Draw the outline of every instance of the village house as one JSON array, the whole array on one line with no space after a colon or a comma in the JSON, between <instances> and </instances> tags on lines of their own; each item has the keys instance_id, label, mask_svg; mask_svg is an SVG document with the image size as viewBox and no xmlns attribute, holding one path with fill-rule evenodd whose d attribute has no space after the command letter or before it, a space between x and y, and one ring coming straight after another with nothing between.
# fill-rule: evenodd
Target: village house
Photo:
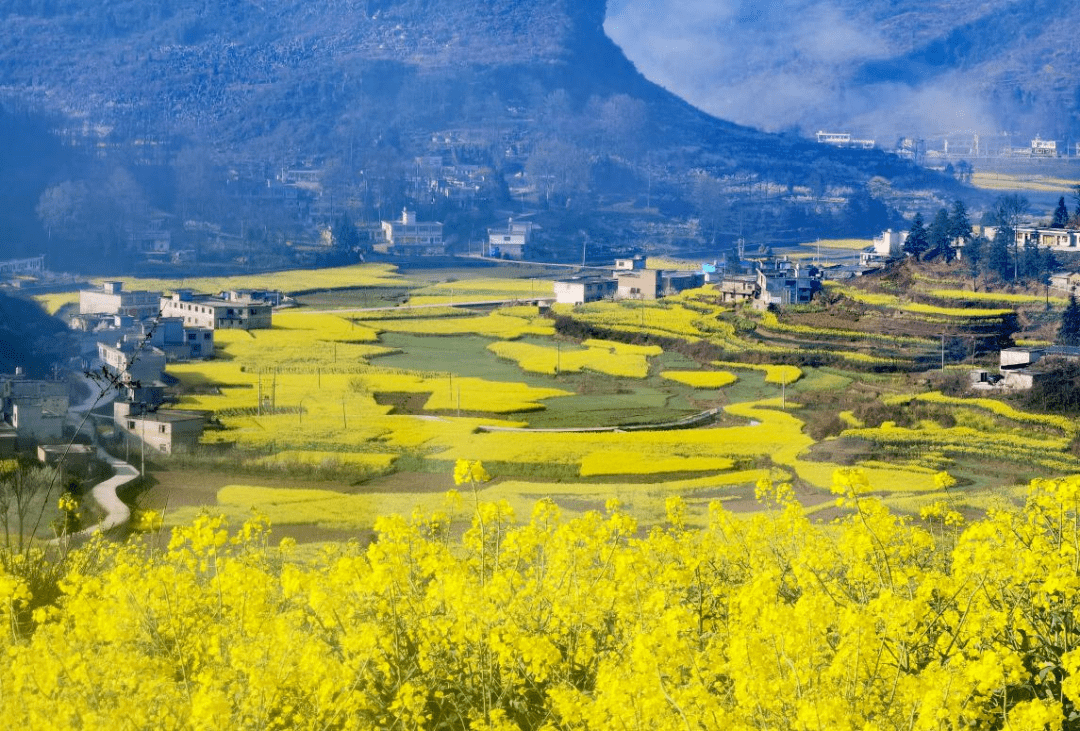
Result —
<instances>
[{"instance_id":1,"label":"village house","mask_svg":"<svg viewBox=\"0 0 1080 731\"><path fill-rule=\"evenodd\" d=\"M1080 362L1080 348L1067 346L1048 346L1043 348L1015 347L1002 349L999 354L999 374L994 374L984 369L972 371L970 375L971 387L976 390L1029 390L1040 380L1057 369L1063 362Z\"/></svg>"},{"instance_id":2,"label":"village house","mask_svg":"<svg viewBox=\"0 0 1080 731\"><path fill-rule=\"evenodd\" d=\"M1076 249L1080 239L1080 231L1069 229L1030 227L1017 226L1015 230L1015 241L1017 246L1022 248L1033 246L1058 250Z\"/></svg>"},{"instance_id":3,"label":"village house","mask_svg":"<svg viewBox=\"0 0 1080 731\"><path fill-rule=\"evenodd\" d=\"M0 278L7 278L25 275L38 275L43 273L45 269L44 264L44 255L41 256L0 261Z\"/></svg>"},{"instance_id":4,"label":"village house","mask_svg":"<svg viewBox=\"0 0 1080 731\"><path fill-rule=\"evenodd\" d=\"M158 348L135 341L122 340L112 343L98 342L98 357L110 377L118 384L148 384L160 381L163 377L167 359L165 353Z\"/></svg>"},{"instance_id":5,"label":"village house","mask_svg":"<svg viewBox=\"0 0 1080 731\"><path fill-rule=\"evenodd\" d=\"M381 222L383 238L383 243L375 247L391 254L417 256L445 255L445 246L443 240L443 224L439 222L417 222L415 212L404 209L399 220Z\"/></svg>"},{"instance_id":6,"label":"village house","mask_svg":"<svg viewBox=\"0 0 1080 731\"><path fill-rule=\"evenodd\" d=\"M152 450L161 454L173 454L195 451L204 428L205 416L199 412L166 409L148 410L142 403L120 400L113 403L113 419L115 425L128 445Z\"/></svg>"},{"instance_id":7,"label":"village house","mask_svg":"<svg viewBox=\"0 0 1080 731\"><path fill-rule=\"evenodd\" d=\"M1062 271L1051 274L1050 279L1050 287L1055 290L1071 295L1077 295L1080 290L1080 272L1074 272Z\"/></svg>"},{"instance_id":8,"label":"village house","mask_svg":"<svg viewBox=\"0 0 1080 731\"><path fill-rule=\"evenodd\" d=\"M728 274L714 287L721 296L721 302L726 303L737 304L753 300L758 293L757 279L756 275L740 275Z\"/></svg>"},{"instance_id":9,"label":"village house","mask_svg":"<svg viewBox=\"0 0 1080 731\"><path fill-rule=\"evenodd\" d=\"M63 467L67 473L87 472L94 459L96 451L93 446L86 444L39 444L36 451L38 461L48 466L55 467Z\"/></svg>"},{"instance_id":10,"label":"village house","mask_svg":"<svg viewBox=\"0 0 1080 731\"><path fill-rule=\"evenodd\" d=\"M511 218L505 228L489 228L486 255L492 257L499 257L507 259L521 260L525 257L527 248L530 244L532 233L535 226L532 222L516 222Z\"/></svg>"},{"instance_id":11,"label":"village house","mask_svg":"<svg viewBox=\"0 0 1080 731\"><path fill-rule=\"evenodd\" d=\"M687 289L703 286L706 278L704 271L673 271L647 268L645 257L638 255L633 257L616 259L614 275L618 281L616 299L631 299L652 300L676 294Z\"/></svg>"},{"instance_id":12,"label":"village house","mask_svg":"<svg viewBox=\"0 0 1080 731\"><path fill-rule=\"evenodd\" d=\"M93 290L81 290L79 294L80 303L79 308L80 315L122 315L138 320L154 317L159 314L162 292L145 290L124 291L122 281L111 280L103 282L100 288Z\"/></svg>"},{"instance_id":13,"label":"village house","mask_svg":"<svg viewBox=\"0 0 1080 731\"><path fill-rule=\"evenodd\" d=\"M878 265L904 257L903 245L907 237L907 232L888 229L878 236L874 237L872 246L867 247L860 252L860 265L864 267L874 265Z\"/></svg>"},{"instance_id":14,"label":"village house","mask_svg":"<svg viewBox=\"0 0 1080 731\"><path fill-rule=\"evenodd\" d=\"M767 309L771 306L779 306L810 303L814 293L821 289L821 273L817 267L803 267L784 258L760 264L757 270L757 295L753 302L756 309Z\"/></svg>"},{"instance_id":15,"label":"village house","mask_svg":"<svg viewBox=\"0 0 1080 731\"><path fill-rule=\"evenodd\" d=\"M618 280L613 277L592 275L562 279L554 281L554 291L557 303L576 305L613 298L618 288Z\"/></svg>"},{"instance_id":16,"label":"village house","mask_svg":"<svg viewBox=\"0 0 1080 731\"><path fill-rule=\"evenodd\" d=\"M19 444L27 444L56 441L62 438L69 405L68 387L65 382L27 379L18 371L13 375L0 376L0 414L5 422L15 429Z\"/></svg>"},{"instance_id":17,"label":"village house","mask_svg":"<svg viewBox=\"0 0 1080 731\"><path fill-rule=\"evenodd\" d=\"M253 299L234 292L223 292L220 296L204 295L197 295L189 290L178 290L170 296L160 299L160 311L163 317L174 317L181 318L186 328L202 328L207 330L230 329L269 329L272 325L272 305L262 299Z\"/></svg>"}]
</instances>

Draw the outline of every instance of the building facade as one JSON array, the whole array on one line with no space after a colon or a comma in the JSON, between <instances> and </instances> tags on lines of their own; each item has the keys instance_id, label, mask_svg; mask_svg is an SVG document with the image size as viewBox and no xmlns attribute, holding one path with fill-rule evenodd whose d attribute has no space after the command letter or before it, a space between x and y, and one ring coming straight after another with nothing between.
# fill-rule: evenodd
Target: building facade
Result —
<instances>
[{"instance_id":1,"label":"building facade","mask_svg":"<svg viewBox=\"0 0 1080 731\"><path fill-rule=\"evenodd\" d=\"M100 288L95 290L80 290L80 315L105 314L127 316L137 320L152 318L158 315L162 295L161 291L124 291L122 281L109 280L104 282Z\"/></svg>"},{"instance_id":2,"label":"building facade","mask_svg":"<svg viewBox=\"0 0 1080 731\"><path fill-rule=\"evenodd\" d=\"M525 257L527 248L530 244L534 224L530 222L516 222L511 218L505 228L494 228L488 229L487 255L493 257L520 260Z\"/></svg>"},{"instance_id":3,"label":"building facade","mask_svg":"<svg viewBox=\"0 0 1080 731\"><path fill-rule=\"evenodd\" d=\"M618 290L618 280L612 277L585 276L554 281L554 290L557 303L576 305L613 298Z\"/></svg>"},{"instance_id":4,"label":"building facade","mask_svg":"<svg viewBox=\"0 0 1080 731\"><path fill-rule=\"evenodd\" d=\"M190 452L196 449L203 431L205 419L202 414L189 411L159 409L155 411L145 410L141 404L118 400L114 405L114 423L121 432L129 445L134 445L162 454L169 454Z\"/></svg>"},{"instance_id":5,"label":"building facade","mask_svg":"<svg viewBox=\"0 0 1080 731\"><path fill-rule=\"evenodd\" d=\"M405 209L400 219L395 221L381 221L384 243L387 252L402 255L418 255L422 256L441 255L445 253L445 246L443 240L443 224L439 222L417 222L415 212Z\"/></svg>"},{"instance_id":6,"label":"building facade","mask_svg":"<svg viewBox=\"0 0 1080 731\"><path fill-rule=\"evenodd\" d=\"M200 328L207 330L232 329L267 329L272 327L272 305L261 299L252 299L240 296L234 299L205 295L197 295L188 290L179 290L169 297L160 299L160 311L162 316L180 318L185 328L193 329ZM223 293L227 298L233 293Z\"/></svg>"}]
</instances>

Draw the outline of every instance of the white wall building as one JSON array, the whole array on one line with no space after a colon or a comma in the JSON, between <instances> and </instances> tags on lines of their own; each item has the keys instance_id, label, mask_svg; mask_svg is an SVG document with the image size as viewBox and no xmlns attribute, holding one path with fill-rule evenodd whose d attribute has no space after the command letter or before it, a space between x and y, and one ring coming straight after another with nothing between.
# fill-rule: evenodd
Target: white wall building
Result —
<instances>
[{"instance_id":1,"label":"white wall building","mask_svg":"<svg viewBox=\"0 0 1080 731\"><path fill-rule=\"evenodd\" d=\"M381 221L385 249L389 253L405 255L441 255L445 253L445 246L443 240L443 224L439 222L417 222L415 212L405 209L399 221Z\"/></svg>"},{"instance_id":2,"label":"white wall building","mask_svg":"<svg viewBox=\"0 0 1080 731\"><path fill-rule=\"evenodd\" d=\"M272 327L272 306L264 300L239 296L234 299L230 298L233 293L223 293L226 298L194 294L189 290L179 290L169 297L160 299L160 309L162 317L173 317L182 318L185 328L202 328L210 330L227 329L267 329Z\"/></svg>"},{"instance_id":3,"label":"white wall building","mask_svg":"<svg viewBox=\"0 0 1080 731\"><path fill-rule=\"evenodd\" d=\"M80 314L109 314L127 316L140 320L156 316L159 312L162 293L158 291L124 291L122 281L104 281L98 290L80 290Z\"/></svg>"}]
</instances>

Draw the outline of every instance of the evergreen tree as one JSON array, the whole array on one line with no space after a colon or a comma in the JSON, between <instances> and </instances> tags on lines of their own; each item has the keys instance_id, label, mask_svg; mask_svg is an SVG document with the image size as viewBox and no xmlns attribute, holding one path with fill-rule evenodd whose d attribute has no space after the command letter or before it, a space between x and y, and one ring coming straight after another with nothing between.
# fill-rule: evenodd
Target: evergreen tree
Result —
<instances>
[{"instance_id":1,"label":"evergreen tree","mask_svg":"<svg viewBox=\"0 0 1080 731\"><path fill-rule=\"evenodd\" d=\"M350 252L358 248L360 243L360 238L356 228L350 219L347 213L342 213L334 223L331 231L334 245L338 249L345 252Z\"/></svg>"},{"instance_id":2,"label":"evergreen tree","mask_svg":"<svg viewBox=\"0 0 1080 731\"><path fill-rule=\"evenodd\" d=\"M964 203L958 199L954 203L949 216L950 232L950 236L954 241L961 240L961 247L965 245L973 238L972 226L967 213Z\"/></svg>"},{"instance_id":3,"label":"evergreen tree","mask_svg":"<svg viewBox=\"0 0 1080 731\"><path fill-rule=\"evenodd\" d=\"M968 240L965 244L962 251L963 261L965 262L967 271L972 280L972 290L977 291L976 281L979 274L983 269L986 258L986 249L989 243L984 236L979 236Z\"/></svg>"},{"instance_id":4,"label":"evergreen tree","mask_svg":"<svg viewBox=\"0 0 1080 731\"><path fill-rule=\"evenodd\" d=\"M927 247L926 258L943 257L946 262L951 262L954 252L952 246L951 225L949 213L945 208L939 209L927 230Z\"/></svg>"},{"instance_id":5,"label":"evergreen tree","mask_svg":"<svg viewBox=\"0 0 1080 731\"><path fill-rule=\"evenodd\" d=\"M1056 209L1055 209L1051 223L1051 228L1063 228L1068 224L1069 218L1069 213L1063 196L1060 196Z\"/></svg>"},{"instance_id":6,"label":"evergreen tree","mask_svg":"<svg viewBox=\"0 0 1080 731\"><path fill-rule=\"evenodd\" d=\"M1061 322L1058 334L1058 343L1067 346L1080 346L1080 307L1074 294L1070 294L1069 301L1061 317Z\"/></svg>"},{"instance_id":7,"label":"evergreen tree","mask_svg":"<svg viewBox=\"0 0 1080 731\"><path fill-rule=\"evenodd\" d=\"M928 234L921 213L916 213L903 246L904 251L919 260L929 247L929 243Z\"/></svg>"},{"instance_id":8,"label":"evergreen tree","mask_svg":"<svg viewBox=\"0 0 1080 731\"><path fill-rule=\"evenodd\" d=\"M994 224L997 228L993 242L993 249L1003 244L1006 255L1006 269L1011 263L1011 271L999 270L999 275L1008 282L1017 279L1020 273L1020 253L1016 238L1015 232L1021 218L1029 206L1027 198L1019 194L1008 194L999 197L995 202L994 217Z\"/></svg>"},{"instance_id":9,"label":"evergreen tree","mask_svg":"<svg viewBox=\"0 0 1080 731\"><path fill-rule=\"evenodd\" d=\"M1010 247L1014 240L1011 230L1004 227L999 227L986 249L986 270L993 272L1002 280L1009 281L1013 278L1014 267L1010 252Z\"/></svg>"}]
</instances>

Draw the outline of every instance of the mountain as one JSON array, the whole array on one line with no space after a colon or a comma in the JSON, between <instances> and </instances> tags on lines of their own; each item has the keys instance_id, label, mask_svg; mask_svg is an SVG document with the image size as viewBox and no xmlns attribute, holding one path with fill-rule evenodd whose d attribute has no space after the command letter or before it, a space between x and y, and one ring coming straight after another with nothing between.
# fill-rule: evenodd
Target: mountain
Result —
<instances>
[{"instance_id":1,"label":"mountain","mask_svg":"<svg viewBox=\"0 0 1080 731\"><path fill-rule=\"evenodd\" d=\"M780 4L749 5L728 0L707 4L613 0L605 28L649 77L716 115L765 129L799 129L806 135L821 129L849 130L891 146L898 137L982 136L984 146L994 137L1015 137L1014 144L1024 146L1033 135L1064 141L1080 140L1080 48L1075 31L1080 17L1080 5L1044 0L951 0L937 4L907 0L794 0Z\"/></svg>"},{"instance_id":2,"label":"mountain","mask_svg":"<svg viewBox=\"0 0 1080 731\"><path fill-rule=\"evenodd\" d=\"M830 149L794 136L767 134L712 117L645 79L604 32L605 0L476 0L454 3L425 0L165 0L9 0L0 7L0 97L10 105L59 118L63 139L83 157L54 163L52 178L35 211L52 241L87 242L83 250L121 255L128 232L151 224L169 226L182 238L181 225L191 219L234 228L239 236L264 243L294 238L288 227L345 209L366 220L407 205L457 222L459 238L467 238L486 214L470 217L460 210L482 199L491 210L512 204L515 179L545 207L576 212L570 230L594 227L585 211L621 197L677 215L698 215L712 240L772 232L794 237L848 219L867 231L889 220L886 201L867 192L866 182L877 175L897 189L948 183L880 152ZM432 154L472 176L464 187L472 198L455 206L425 191L414 159ZM294 169L319 173L308 188L293 185L294 210L269 208L267 191ZM318 213L309 200L317 194L325 205Z\"/></svg>"}]
</instances>

